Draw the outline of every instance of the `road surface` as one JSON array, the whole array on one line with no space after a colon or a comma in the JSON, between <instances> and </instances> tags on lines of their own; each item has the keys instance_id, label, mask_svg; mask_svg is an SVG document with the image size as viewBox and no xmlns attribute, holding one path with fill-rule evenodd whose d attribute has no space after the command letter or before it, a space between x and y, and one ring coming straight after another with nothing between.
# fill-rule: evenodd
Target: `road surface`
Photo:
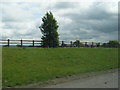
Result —
<instances>
[{"instance_id":1,"label":"road surface","mask_svg":"<svg viewBox=\"0 0 120 90\"><path fill-rule=\"evenodd\" d=\"M113 71L109 71L106 73L99 74L86 77L77 79L77 80L68 81L67 83L67 81L62 83L60 83L53 85L46 86L43 88L118 88L118 70L111 70Z\"/></svg>"}]
</instances>

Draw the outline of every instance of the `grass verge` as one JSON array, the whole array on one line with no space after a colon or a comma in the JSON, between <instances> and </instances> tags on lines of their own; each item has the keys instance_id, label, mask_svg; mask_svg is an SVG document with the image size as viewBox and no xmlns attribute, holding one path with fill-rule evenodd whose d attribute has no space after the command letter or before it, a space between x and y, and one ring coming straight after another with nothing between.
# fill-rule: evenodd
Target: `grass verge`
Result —
<instances>
[{"instance_id":1,"label":"grass verge","mask_svg":"<svg viewBox=\"0 0 120 90\"><path fill-rule=\"evenodd\" d=\"M2 74L3 74L2 81L3 87L11 87L19 85L19 86L23 85L27 85L27 84L39 82L56 78L59 78L64 76L78 74L87 72L91 72L96 71L105 70L118 67L118 49L116 48L46 48L28 47L24 48L16 47L3 47L2 53L2 57L3 61L2 66L3 71Z\"/></svg>"}]
</instances>

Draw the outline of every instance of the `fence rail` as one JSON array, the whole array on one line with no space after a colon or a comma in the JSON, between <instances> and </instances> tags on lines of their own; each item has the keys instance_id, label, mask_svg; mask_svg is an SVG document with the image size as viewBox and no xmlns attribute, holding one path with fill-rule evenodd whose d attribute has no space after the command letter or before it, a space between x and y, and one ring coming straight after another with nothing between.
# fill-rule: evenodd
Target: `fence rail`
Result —
<instances>
[{"instance_id":1,"label":"fence rail","mask_svg":"<svg viewBox=\"0 0 120 90\"><path fill-rule=\"evenodd\" d=\"M24 39L18 40L14 40L6 39L8 40L2 39L0 39L0 46L4 47L8 46L7 47L13 46L16 47L14 46L19 47L26 47L24 46L29 47L41 47L41 42L43 41L39 40L22 40ZM78 45L74 44L74 41L59 41L59 47L101 47L99 46L103 43L97 42L80 42L80 44Z\"/></svg>"}]
</instances>

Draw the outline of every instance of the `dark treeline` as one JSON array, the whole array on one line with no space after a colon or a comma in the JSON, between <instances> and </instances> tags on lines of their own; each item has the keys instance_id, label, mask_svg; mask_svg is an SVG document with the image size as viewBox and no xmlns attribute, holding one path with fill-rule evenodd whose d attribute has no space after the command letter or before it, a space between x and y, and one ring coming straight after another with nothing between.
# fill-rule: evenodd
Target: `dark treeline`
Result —
<instances>
[{"instance_id":1,"label":"dark treeline","mask_svg":"<svg viewBox=\"0 0 120 90\"><path fill-rule=\"evenodd\" d=\"M70 44L65 44L63 40L61 46L62 47L99 47L112 48L116 48L120 47L120 43L118 41L114 40L109 40L111 41L104 43L99 43L101 42L97 43L95 42L88 43L90 42L83 42L85 43L78 41L80 40L77 40L73 42L71 40Z\"/></svg>"}]
</instances>

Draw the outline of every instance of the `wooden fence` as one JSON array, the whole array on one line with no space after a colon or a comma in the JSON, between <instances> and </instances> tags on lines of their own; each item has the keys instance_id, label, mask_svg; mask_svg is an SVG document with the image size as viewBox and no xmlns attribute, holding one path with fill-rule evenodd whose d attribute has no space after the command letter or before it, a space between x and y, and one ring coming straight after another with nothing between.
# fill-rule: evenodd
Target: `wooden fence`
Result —
<instances>
[{"instance_id":1,"label":"wooden fence","mask_svg":"<svg viewBox=\"0 0 120 90\"><path fill-rule=\"evenodd\" d=\"M14 46L19 47L41 47L41 42L43 41L37 40L21 40L23 39L19 40L9 40L11 39L3 40L4 39L0 40L0 46L7 47L13 46L16 47ZM59 41L59 47L97 47L101 46L99 45L103 43L97 42L80 42L80 45L75 45L73 42L75 41Z\"/></svg>"},{"instance_id":2,"label":"wooden fence","mask_svg":"<svg viewBox=\"0 0 120 90\"><path fill-rule=\"evenodd\" d=\"M41 41L39 40L13 40L7 39L9 40L0 40L0 45L3 46L9 46L7 47L12 46L16 46L20 47L21 45L21 47L26 46L33 46L31 47L37 46L41 46Z\"/></svg>"}]
</instances>

